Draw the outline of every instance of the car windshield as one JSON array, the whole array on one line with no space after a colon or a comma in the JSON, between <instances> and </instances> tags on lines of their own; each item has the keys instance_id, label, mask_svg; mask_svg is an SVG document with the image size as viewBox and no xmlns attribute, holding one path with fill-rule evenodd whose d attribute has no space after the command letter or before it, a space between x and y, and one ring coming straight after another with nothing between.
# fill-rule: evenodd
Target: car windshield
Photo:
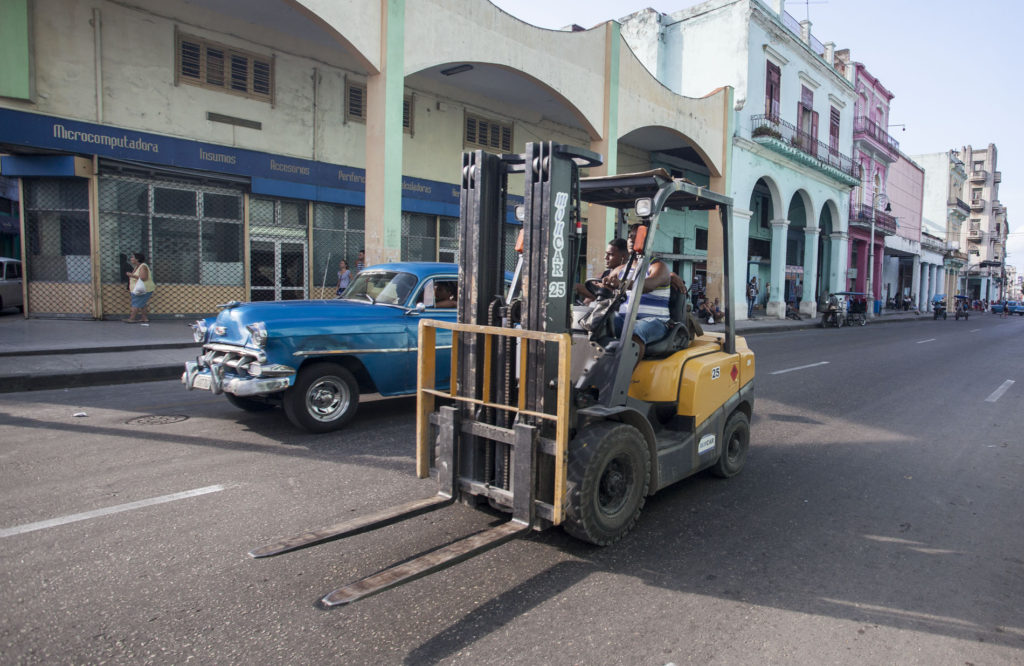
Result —
<instances>
[{"instance_id":1,"label":"car windshield","mask_svg":"<svg viewBox=\"0 0 1024 666\"><path fill-rule=\"evenodd\" d=\"M417 282L416 276L410 273L395 271L364 271L359 273L343 294L343 299L365 300L368 295L375 302L390 304L404 304Z\"/></svg>"}]
</instances>

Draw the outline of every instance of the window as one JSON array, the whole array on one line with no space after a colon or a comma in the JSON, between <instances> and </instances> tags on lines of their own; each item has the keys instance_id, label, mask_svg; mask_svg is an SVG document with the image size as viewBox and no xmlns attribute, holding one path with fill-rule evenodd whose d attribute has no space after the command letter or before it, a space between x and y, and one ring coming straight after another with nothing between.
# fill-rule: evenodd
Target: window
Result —
<instances>
[{"instance_id":1,"label":"window","mask_svg":"<svg viewBox=\"0 0 1024 666\"><path fill-rule=\"evenodd\" d=\"M185 182L157 181L127 176L101 176L99 187L99 211L101 234L102 280L106 283L124 282L122 263L130 252L142 251L160 283L242 286L243 282L243 247L242 196L241 192Z\"/></svg>"},{"instance_id":2,"label":"window","mask_svg":"<svg viewBox=\"0 0 1024 666\"><path fill-rule=\"evenodd\" d=\"M813 110L813 92L805 86L802 85L801 100L798 104L797 124L798 126L798 138L800 142L800 147L806 151L812 149L815 141L816 143L818 132L818 113Z\"/></svg>"},{"instance_id":3,"label":"window","mask_svg":"<svg viewBox=\"0 0 1024 666\"><path fill-rule=\"evenodd\" d=\"M485 119L467 114L465 124L465 136L464 141L468 146L509 153L512 149L512 125Z\"/></svg>"},{"instance_id":4,"label":"window","mask_svg":"<svg viewBox=\"0 0 1024 666\"><path fill-rule=\"evenodd\" d=\"M765 114L774 120L779 121L780 109L781 71L779 66L767 60L765 99Z\"/></svg>"},{"instance_id":5,"label":"window","mask_svg":"<svg viewBox=\"0 0 1024 666\"><path fill-rule=\"evenodd\" d=\"M982 194L983 192L982 188L972 188L971 193L971 198L975 200L982 198Z\"/></svg>"},{"instance_id":6,"label":"window","mask_svg":"<svg viewBox=\"0 0 1024 666\"><path fill-rule=\"evenodd\" d=\"M831 154L839 154L840 111L834 107L831 107L830 114L829 147Z\"/></svg>"},{"instance_id":7,"label":"window","mask_svg":"<svg viewBox=\"0 0 1024 666\"><path fill-rule=\"evenodd\" d=\"M974 161L973 165L973 170L975 171L979 171L984 170L984 161Z\"/></svg>"},{"instance_id":8,"label":"window","mask_svg":"<svg viewBox=\"0 0 1024 666\"><path fill-rule=\"evenodd\" d=\"M361 122L365 122L366 118L366 106L365 104L366 90L365 86L349 83L346 89L346 120Z\"/></svg>"},{"instance_id":9,"label":"window","mask_svg":"<svg viewBox=\"0 0 1024 666\"><path fill-rule=\"evenodd\" d=\"M706 251L708 248L708 229L697 227L695 230L695 249Z\"/></svg>"},{"instance_id":10,"label":"window","mask_svg":"<svg viewBox=\"0 0 1024 666\"><path fill-rule=\"evenodd\" d=\"M364 237L365 217L364 208L317 202L313 208L313 275L318 276L319 286L337 287L338 269L341 259L346 260L354 278L358 251L364 248Z\"/></svg>"},{"instance_id":11,"label":"window","mask_svg":"<svg viewBox=\"0 0 1024 666\"><path fill-rule=\"evenodd\" d=\"M346 108L345 117L347 121L366 122L367 115L366 92L366 86L361 84L349 83L346 88ZM403 130L412 133L413 113L413 99L412 95L406 95L403 100Z\"/></svg>"},{"instance_id":12,"label":"window","mask_svg":"<svg viewBox=\"0 0 1024 666\"><path fill-rule=\"evenodd\" d=\"M459 247L458 230L458 222L456 218L426 214L406 212L402 214L402 236L401 261L431 261L456 262Z\"/></svg>"},{"instance_id":13,"label":"window","mask_svg":"<svg viewBox=\"0 0 1024 666\"><path fill-rule=\"evenodd\" d=\"M180 33L177 38L176 69L177 81L270 102L273 98L273 59Z\"/></svg>"}]
</instances>

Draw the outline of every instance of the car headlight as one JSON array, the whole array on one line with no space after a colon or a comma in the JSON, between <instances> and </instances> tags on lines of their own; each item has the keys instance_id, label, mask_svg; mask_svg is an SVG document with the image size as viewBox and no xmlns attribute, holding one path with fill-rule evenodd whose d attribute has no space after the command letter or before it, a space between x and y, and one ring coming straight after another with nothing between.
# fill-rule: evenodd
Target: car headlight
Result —
<instances>
[{"instance_id":1,"label":"car headlight","mask_svg":"<svg viewBox=\"0 0 1024 666\"><path fill-rule=\"evenodd\" d=\"M250 333L252 343L257 347L264 348L266 344L268 336L265 323L261 322L257 322L245 326Z\"/></svg>"},{"instance_id":2,"label":"car headlight","mask_svg":"<svg viewBox=\"0 0 1024 666\"><path fill-rule=\"evenodd\" d=\"M205 320L198 320L191 325L193 332L193 338L196 343L201 343L205 342L207 333L207 326Z\"/></svg>"}]
</instances>

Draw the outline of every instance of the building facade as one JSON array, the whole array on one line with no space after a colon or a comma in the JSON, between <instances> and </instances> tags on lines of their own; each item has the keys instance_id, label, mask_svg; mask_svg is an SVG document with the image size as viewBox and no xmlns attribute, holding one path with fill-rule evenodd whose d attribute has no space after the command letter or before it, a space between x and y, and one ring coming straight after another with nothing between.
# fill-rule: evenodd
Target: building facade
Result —
<instances>
[{"instance_id":1,"label":"building facade","mask_svg":"<svg viewBox=\"0 0 1024 666\"><path fill-rule=\"evenodd\" d=\"M733 298L743 303L745 284L755 277L759 286L758 306L769 317L783 318L789 306L814 317L819 301L844 288L848 253L848 214L851 188L859 183L858 168L849 156L853 133L855 97L853 85L834 68L834 46L813 38L809 21L799 22L786 12L782 0L765 4L756 0L715 0L667 16L647 9L622 19L623 35L647 69L672 91L691 96L723 84L736 87L735 120L730 146L732 152L729 195L735 200L732 266L743 267L735 277Z\"/></svg>"},{"instance_id":2,"label":"building facade","mask_svg":"<svg viewBox=\"0 0 1024 666\"><path fill-rule=\"evenodd\" d=\"M642 67L612 21L585 31L550 31L524 24L483 0L343 0L270 0L239 16L218 0L142 0L129 4L104 0L10 0L3 5L10 29L0 57L0 175L16 185L21 254L25 261L27 314L99 317L127 314L126 255L146 253L158 286L150 311L165 316L212 312L223 301L333 296L339 259L354 265L357 252L365 248L368 261L455 259L462 151L521 152L527 141L552 140L597 151L606 159L590 176L664 166L716 191L724 190L733 92L719 83L692 99L666 89ZM656 251L696 257L709 240L707 213L667 226L666 233L693 231L682 244L668 234L654 239ZM608 210L586 208L586 254L580 273L598 274L613 227ZM507 237L515 237L516 225L511 209L503 223Z\"/></svg>"},{"instance_id":3,"label":"building facade","mask_svg":"<svg viewBox=\"0 0 1024 666\"><path fill-rule=\"evenodd\" d=\"M928 303L930 295L922 296L922 270L928 279L927 292L934 283L932 273L940 269L943 261L941 250L932 240L924 237L922 233L922 211L925 173L922 167L900 152L897 158L888 168L887 197L896 226L896 234L886 235L881 280L879 286L879 301L890 307L901 309L916 309L923 303Z\"/></svg>"},{"instance_id":4,"label":"building facade","mask_svg":"<svg viewBox=\"0 0 1024 666\"><path fill-rule=\"evenodd\" d=\"M949 295L964 294L961 283L961 275L968 262L965 246L961 244L961 232L970 212L970 206L961 198L968 175L964 164L956 150L914 156L913 160L925 169L924 193L922 210L924 234L931 237L931 244L943 250L941 270L937 266L926 271L922 279L927 281L929 296L925 302L930 302L930 295L937 293Z\"/></svg>"},{"instance_id":5,"label":"building facade","mask_svg":"<svg viewBox=\"0 0 1024 666\"><path fill-rule=\"evenodd\" d=\"M988 144L987 148L974 148L969 145L963 147L959 153L967 171L967 176L962 195L970 207L969 217L961 232L960 239L967 252L968 264L963 268L961 284L963 293L973 299L982 299L990 302L1004 298L1002 286L1007 234L1007 209L999 202L999 186L1002 174L998 170L998 152L995 144Z\"/></svg>"}]
</instances>

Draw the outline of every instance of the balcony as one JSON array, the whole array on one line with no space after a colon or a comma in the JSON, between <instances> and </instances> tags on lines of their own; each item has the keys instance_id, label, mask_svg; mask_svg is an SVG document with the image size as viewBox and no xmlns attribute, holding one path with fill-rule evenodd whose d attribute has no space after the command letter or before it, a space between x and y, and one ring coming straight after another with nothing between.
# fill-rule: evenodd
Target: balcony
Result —
<instances>
[{"instance_id":1,"label":"balcony","mask_svg":"<svg viewBox=\"0 0 1024 666\"><path fill-rule=\"evenodd\" d=\"M983 181L987 180L988 174L987 170L973 170L970 175L970 181Z\"/></svg>"},{"instance_id":2,"label":"balcony","mask_svg":"<svg viewBox=\"0 0 1024 666\"><path fill-rule=\"evenodd\" d=\"M851 203L850 212L850 224L864 228L871 228L872 218L874 221L875 232L884 235L895 235L898 229L897 225L896 218L882 210L874 209L870 206L861 204Z\"/></svg>"},{"instance_id":3,"label":"balcony","mask_svg":"<svg viewBox=\"0 0 1024 666\"><path fill-rule=\"evenodd\" d=\"M965 215L969 213L970 209L969 205L966 202L959 198L956 198L955 203L955 207L960 211L965 214Z\"/></svg>"},{"instance_id":4,"label":"balcony","mask_svg":"<svg viewBox=\"0 0 1024 666\"><path fill-rule=\"evenodd\" d=\"M799 130L793 125L770 116L758 115L751 118L752 126L751 136L754 141L799 162L815 167L843 183L853 186L860 184L860 167L849 157L841 154L807 133Z\"/></svg>"},{"instance_id":5,"label":"balcony","mask_svg":"<svg viewBox=\"0 0 1024 666\"><path fill-rule=\"evenodd\" d=\"M885 128L868 118L863 116L859 116L854 119L853 136L854 140L868 139L885 153L894 161L898 158L899 152L899 143L886 132Z\"/></svg>"},{"instance_id":6,"label":"balcony","mask_svg":"<svg viewBox=\"0 0 1024 666\"><path fill-rule=\"evenodd\" d=\"M970 204L971 210L984 210L986 204L986 200L982 198L972 198Z\"/></svg>"},{"instance_id":7,"label":"balcony","mask_svg":"<svg viewBox=\"0 0 1024 666\"><path fill-rule=\"evenodd\" d=\"M997 183L1001 183L1001 171L994 171L993 174L993 182L999 184Z\"/></svg>"},{"instance_id":8,"label":"balcony","mask_svg":"<svg viewBox=\"0 0 1024 666\"><path fill-rule=\"evenodd\" d=\"M969 240L980 240L982 236L980 225L971 224L967 232L967 236Z\"/></svg>"}]
</instances>

